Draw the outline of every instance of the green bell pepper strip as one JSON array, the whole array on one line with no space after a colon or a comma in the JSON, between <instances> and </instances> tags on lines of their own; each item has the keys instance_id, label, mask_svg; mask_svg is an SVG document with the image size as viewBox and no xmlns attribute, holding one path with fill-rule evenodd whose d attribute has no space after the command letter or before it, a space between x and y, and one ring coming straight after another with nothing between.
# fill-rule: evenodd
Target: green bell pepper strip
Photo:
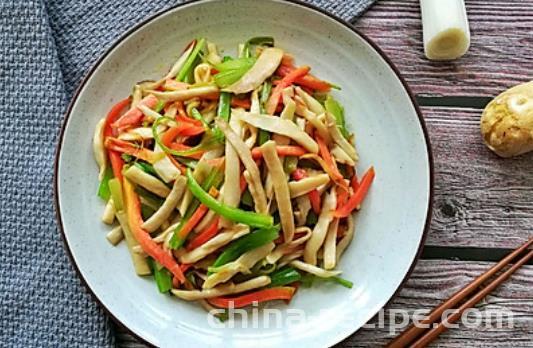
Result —
<instances>
[{"instance_id":1,"label":"green bell pepper strip","mask_svg":"<svg viewBox=\"0 0 533 348\"><path fill-rule=\"evenodd\" d=\"M287 156L284 161L284 170L286 174L290 174L296 170L297 169L298 161L298 157L292 156Z\"/></svg>"},{"instance_id":2,"label":"green bell pepper strip","mask_svg":"<svg viewBox=\"0 0 533 348\"><path fill-rule=\"evenodd\" d=\"M334 99L329 94L325 101L324 105L327 111L331 113L335 117L337 126L344 137L347 138L349 137L349 133L346 128L344 114L344 109L341 104Z\"/></svg>"},{"instance_id":3,"label":"green bell pepper strip","mask_svg":"<svg viewBox=\"0 0 533 348\"><path fill-rule=\"evenodd\" d=\"M217 86L224 88L229 86L239 80L251 67L251 66L247 67L243 67L238 69L229 70L217 73L218 74L214 75L214 80Z\"/></svg>"},{"instance_id":4,"label":"green bell pepper strip","mask_svg":"<svg viewBox=\"0 0 533 348\"><path fill-rule=\"evenodd\" d=\"M109 180L113 179L113 174L112 169L109 165L104 172L104 176L101 181L99 185L97 194L98 196L99 197L105 201L108 201L111 196L110 190L109 187Z\"/></svg>"},{"instance_id":5,"label":"green bell pepper strip","mask_svg":"<svg viewBox=\"0 0 533 348\"><path fill-rule=\"evenodd\" d=\"M160 293L165 293L169 292L172 288L172 277L170 272L160 264L156 261L148 257L148 263L152 269L157 286Z\"/></svg>"},{"instance_id":6,"label":"green bell pepper strip","mask_svg":"<svg viewBox=\"0 0 533 348\"><path fill-rule=\"evenodd\" d=\"M271 282L269 285L269 287L283 286L301 280L301 274L295 269L291 267L284 267L270 274Z\"/></svg>"},{"instance_id":7,"label":"green bell pepper strip","mask_svg":"<svg viewBox=\"0 0 533 348\"><path fill-rule=\"evenodd\" d=\"M205 45L206 41L205 38L202 38L197 41L195 46L188 57L182 68L179 72L176 77L177 80L183 82L190 74L194 67L194 63L196 62L196 59L201 51Z\"/></svg>"},{"instance_id":8,"label":"green bell pepper strip","mask_svg":"<svg viewBox=\"0 0 533 348\"><path fill-rule=\"evenodd\" d=\"M272 83L268 80L266 81L265 81L261 90L260 103L260 109L262 114L266 113L265 107L264 106L267 102L270 96L272 88ZM258 142L259 140L259 145L262 145L269 140L270 140L270 134L267 130L260 129L259 131L259 135Z\"/></svg>"},{"instance_id":9,"label":"green bell pepper strip","mask_svg":"<svg viewBox=\"0 0 533 348\"><path fill-rule=\"evenodd\" d=\"M254 227L273 227L273 220L272 216L251 212L228 206L220 202L210 195L204 190L202 188L194 178L190 169L187 169L186 175L188 180L187 185L192 194L203 204L216 213L225 218L234 222L241 223Z\"/></svg>"},{"instance_id":10,"label":"green bell pepper strip","mask_svg":"<svg viewBox=\"0 0 533 348\"><path fill-rule=\"evenodd\" d=\"M155 107L154 106L154 111L158 112L158 113L163 110L164 106L165 106L166 102L162 100L158 100L158 101Z\"/></svg>"},{"instance_id":11,"label":"green bell pepper strip","mask_svg":"<svg viewBox=\"0 0 533 348\"><path fill-rule=\"evenodd\" d=\"M158 175L154 168L151 164L137 161L133 164L138 167L138 168L151 175L158 177Z\"/></svg>"},{"instance_id":12,"label":"green bell pepper strip","mask_svg":"<svg viewBox=\"0 0 533 348\"><path fill-rule=\"evenodd\" d=\"M122 211L124 206L123 201L122 187L121 182L116 178L114 178L109 180L109 184L110 194L113 200L114 206L115 206L115 210L118 212Z\"/></svg>"},{"instance_id":13,"label":"green bell pepper strip","mask_svg":"<svg viewBox=\"0 0 533 348\"><path fill-rule=\"evenodd\" d=\"M248 69L255 64L256 60L255 58L239 58L237 59L231 59L223 62L214 66L214 67L218 72L222 72L234 70L244 69Z\"/></svg>"},{"instance_id":14,"label":"green bell pepper strip","mask_svg":"<svg viewBox=\"0 0 533 348\"><path fill-rule=\"evenodd\" d=\"M191 115L194 119L199 120L202 124L207 133L212 135L218 142L223 143L225 139L225 137L223 133L219 128L215 126L216 127L211 128L200 112L195 108L193 107L191 110Z\"/></svg>"},{"instance_id":15,"label":"green bell pepper strip","mask_svg":"<svg viewBox=\"0 0 533 348\"><path fill-rule=\"evenodd\" d=\"M157 127L162 123L166 121L176 123L174 119L164 116L159 118L153 123L152 127L152 131L154 139L159 146L168 154L176 156L189 156L196 153L200 151L207 151L220 146L220 140L213 135L211 131L207 132L200 144L187 150L180 151L171 149L166 146L162 143L160 135L157 131Z\"/></svg>"},{"instance_id":16,"label":"green bell pepper strip","mask_svg":"<svg viewBox=\"0 0 533 348\"><path fill-rule=\"evenodd\" d=\"M219 102L217 113L218 117L221 117L224 121L229 122L231 110L231 97L232 99L231 93L227 92L222 92L220 93Z\"/></svg>"},{"instance_id":17,"label":"green bell pepper strip","mask_svg":"<svg viewBox=\"0 0 533 348\"><path fill-rule=\"evenodd\" d=\"M179 237L179 233L185 224L199 207L200 203L197 199L194 199L189 205L183 217L176 228L174 229L173 234L169 242L170 249L178 249L184 244L185 240ZM202 189L207 192L209 191L211 187L217 187L221 184L223 177L222 172L217 169L213 169L208 175L205 179L201 186Z\"/></svg>"},{"instance_id":18,"label":"green bell pepper strip","mask_svg":"<svg viewBox=\"0 0 533 348\"><path fill-rule=\"evenodd\" d=\"M216 272L217 268L237 259L241 255L249 251L262 246L273 241L279 237L279 228L274 226L272 227L259 229L232 242L218 257L212 265L212 266L207 269L211 272Z\"/></svg>"}]
</instances>

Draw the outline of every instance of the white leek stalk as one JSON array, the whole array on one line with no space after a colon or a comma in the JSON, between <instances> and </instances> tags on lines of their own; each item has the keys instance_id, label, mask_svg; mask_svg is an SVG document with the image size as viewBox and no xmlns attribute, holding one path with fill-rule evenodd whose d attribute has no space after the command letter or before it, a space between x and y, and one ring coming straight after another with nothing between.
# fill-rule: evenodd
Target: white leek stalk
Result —
<instances>
[{"instance_id":1,"label":"white leek stalk","mask_svg":"<svg viewBox=\"0 0 533 348\"><path fill-rule=\"evenodd\" d=\"M463 0L420 0L420 4L422 17L424 46L426 57L432 60L449 60L458 58L464 55L468 50L470 43L470 34L465 5Z\"/></svg>"}]
</instances>

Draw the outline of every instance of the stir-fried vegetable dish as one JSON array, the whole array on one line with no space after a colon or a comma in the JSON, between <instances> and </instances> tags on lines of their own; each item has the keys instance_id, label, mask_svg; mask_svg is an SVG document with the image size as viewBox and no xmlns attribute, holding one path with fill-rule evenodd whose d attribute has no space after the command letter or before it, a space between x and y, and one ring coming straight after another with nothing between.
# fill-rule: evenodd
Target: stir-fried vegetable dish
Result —
<instances>
[{"instance_id":1,"label":"stir-fried vegetable dish","mask_svg":"<svg viewBox=\"0 0 533 348\"><path fill-rule=\"evenodd\" d=\"M239 45L237 57L220 56L216 45L202 38L191 42L165 76L156 81L142 81L134 85L130 96L115 104L106 116L99 121L94 132L93 150L100 170L98 194L105 202L103 222L114 226L106 237L114 246L124 240L130 252L134 270L140 276L153 275L160 293L170 293L186 301L198 301L205 309L237 307L273 300L291 300L300 284L316 280L328 280L350 288L353 283L340 277L339 259L354 236L353 213L359 210L374 178L374 168L370 168L360 175L356 172L358 155L354 145L354 136L346 127L343 108L331 92L338 87L313 75L309 66L299 65L289 53L275 46L272 37L255 37Z\"/></svg>"}]
</instances>

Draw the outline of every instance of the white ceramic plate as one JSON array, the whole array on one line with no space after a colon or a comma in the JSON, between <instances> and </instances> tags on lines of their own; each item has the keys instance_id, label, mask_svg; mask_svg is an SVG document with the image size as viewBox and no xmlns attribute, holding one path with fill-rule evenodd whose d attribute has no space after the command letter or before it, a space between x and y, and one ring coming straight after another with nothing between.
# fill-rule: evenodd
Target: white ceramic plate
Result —
<instances>
[{"instance_id":1,"label":"white ceramic plate","mask_svg":"<svg viewBox=\"0 0 533 348\"><path fill-rule=\"evenodd\" d=\"M339 342L362 326L385 305L404 281L415 261L429 221L432 186L432 169L430 149L422 118L408 89L391 63L377 47L346 24L316 9L299 4L280 1L228 1L195 2L179 6L154 16L129 31L110 48L90 71L75 95L66 115L56 157L56 200L59 223L72 259L91 292L114 318L142 339L156 346L289 346L321 347ZM96 196L97 170L91 151L91 138L96 122L107 113L110 106L127 95L136 81L161 77L188 41L195 37L206 37L233 54L237 43L258 35L275 36L276 45L294 54L298 64L309 64L317 75L343 87L334 94L345 107L348 127L356 133L361 172L370 165L375 165L377 176L356 223L356 236L340 264L344 276L356 283L352 290L327 284L300 290L289 306L279 303L272 305L283 310L283 318L277 326L272 319L268 328L259 320L259 327L241 328L237 320L235 328L211 328L203 310L197 305L158 294L153 280L135 276L125 244L113 248L104 237L109 228L100 222L103 204ZM301 310L304 315L295 316L295 310Z\"/></svg>"}]
</instances>

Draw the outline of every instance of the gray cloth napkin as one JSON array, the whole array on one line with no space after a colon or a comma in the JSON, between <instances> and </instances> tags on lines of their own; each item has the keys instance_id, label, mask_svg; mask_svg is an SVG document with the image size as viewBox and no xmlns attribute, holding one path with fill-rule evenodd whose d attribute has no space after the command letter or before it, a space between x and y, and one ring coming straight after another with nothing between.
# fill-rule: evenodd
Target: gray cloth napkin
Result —
<instances>
[{"instance_id":1,"label":"gray cloth napkin","mask_svg":"<svg viewBox=\"0 0 533 348\"><path fill-rule=\"evenodd\" d=\"M53 162L57 137L66 106L86 71L111 43L132 25L147 17L181 1L159 0L144 1L78 0L0 0L0 203L1 209L0 232L0 347L106 347L115 345L110 320L82 285L65 252L55 219L53 203ZM361 13L375 0L328 1L311 0L311 2L349 21Z\"/></svg>"}]
</instances>

